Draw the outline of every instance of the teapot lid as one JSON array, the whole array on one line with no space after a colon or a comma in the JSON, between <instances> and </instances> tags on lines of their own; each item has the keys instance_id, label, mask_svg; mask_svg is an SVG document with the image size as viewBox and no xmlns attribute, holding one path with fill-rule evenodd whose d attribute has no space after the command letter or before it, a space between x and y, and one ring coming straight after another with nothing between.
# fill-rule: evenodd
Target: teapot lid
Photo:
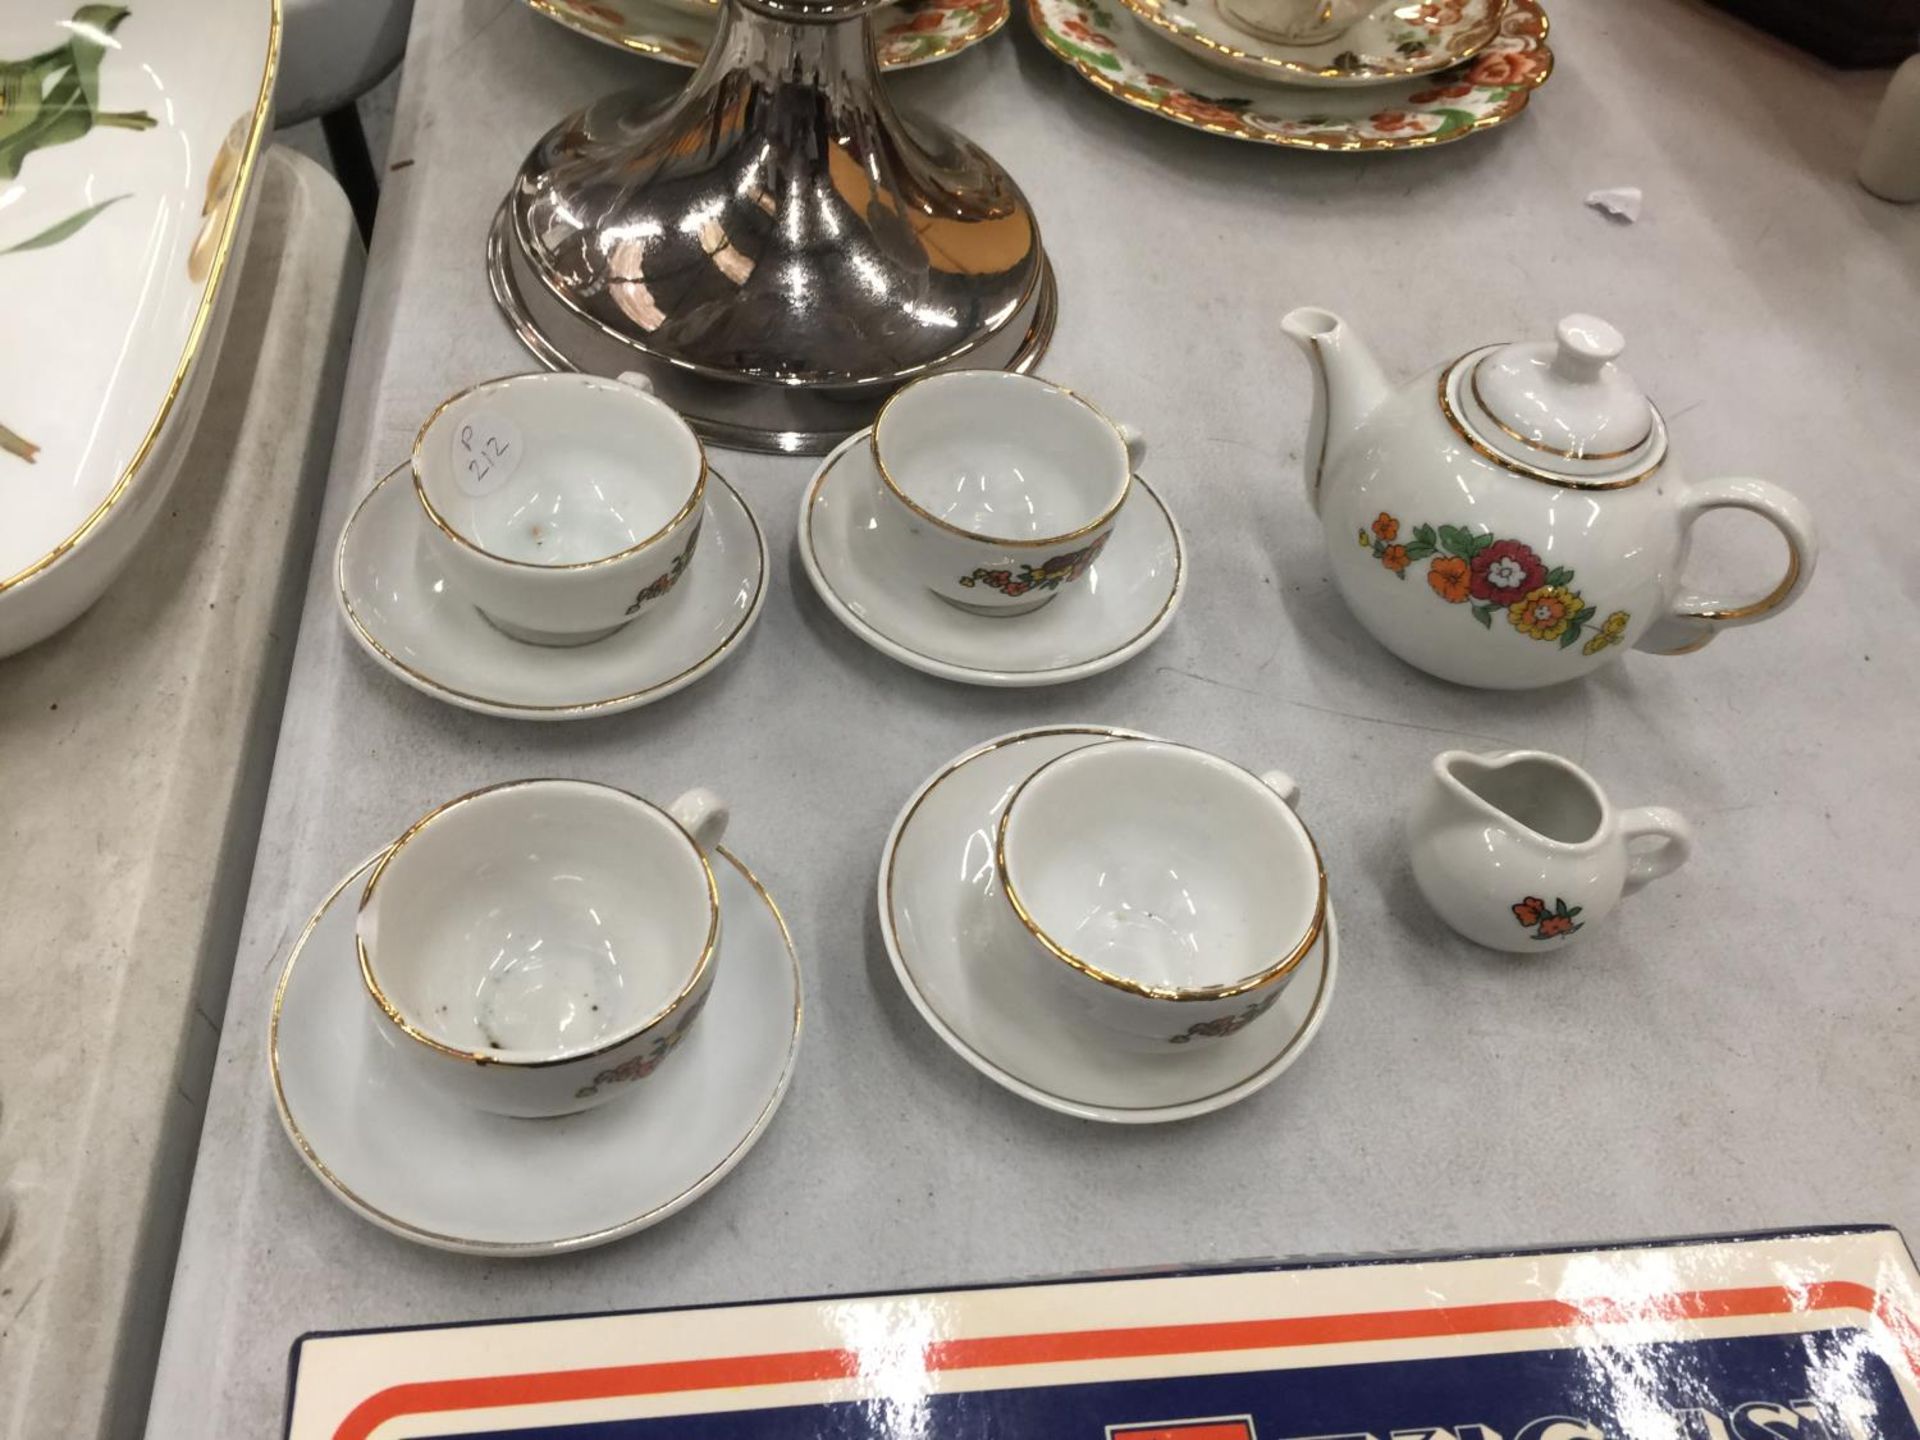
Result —
<instances>
[{"instance_id":1,"label":"teapot lid","mask_svg":"<svg viewBox=\"0 0 1920 1440\"><path fill-rule=\"evenodd\" d=\"M1616 360L1625 347L1624 336L1604 319L1576 313L1559 320L1553 341L1516 342L1493 349L1470 363L1461 407L1479 438L1528 471L1571 484L1622 483L1620 476L1646 474L1664 446L1664 431L1647 396Z\"/></svg>"}]
</instances>

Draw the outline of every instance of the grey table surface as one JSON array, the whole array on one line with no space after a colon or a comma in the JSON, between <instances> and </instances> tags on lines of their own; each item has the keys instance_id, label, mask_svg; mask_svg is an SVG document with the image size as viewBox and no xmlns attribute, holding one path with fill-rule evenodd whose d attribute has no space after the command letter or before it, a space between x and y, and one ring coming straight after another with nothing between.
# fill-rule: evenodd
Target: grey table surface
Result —
<instances>
[{"instance_id":1,"label":"grey table surface","mask_svg":"<svg viewBox=\"0 0 1920 1440\"><path fill-rule=\"evenodd\" d=\"M15 1203L12 1232L0 1240L0 1437L112 1440L141 1433L258 832L351 337L364 253L339 186L312 162L277 148L261 156L245 259L230 276L231 314L202 412L161 515L122 576L89 612L58 635L0 663L0 1125L0 1190Z\"/></svg>"},{"instance_id":2,"label":"grey table surface","mask_svg":"<svg viewBox=\"0 0 1920 1440\"><path fill-rule=\"evenodd\" d=\"M1478 1247L1879 1219L1920 1235L1920 891L1914 890L1920 441L1920 214L1871 199L1849 177L1881 77L1839 74L1687 0L1562 3L1553 16L1559 71L1518 123L1444 151L1337 158L1249 148L1178 129L1100 96L1043 52L1021 22L965 58L894 79L894 93L987 144L1031 194L1061 279L1063 319L1045 370L1150 432L1149 475L1180 511L1194 567L1187 607L1159 645L1120 672L1065 688L1018 693L965 688L903 670L845 633L810 593L792 546L805 460L718 455L767 528L775 568L766 615L742 654L698 686L643 712L548 728L462 714L405 689L366 663L332 609L331 544L354 499L399 459L431 406L473 379L531 367L491 308L479 257L484 226L526 149L569 108L629 84L666 89L682 76L567 34L513 0L447 0L417 8L340 433L156 1388L150 1436L276 1434L290 1343L305 1330L841 1292L1271 1254ZM784 905L806 970L806 1029L796 1084L761 1146L710 1197L638 1238L558 1261L489 1262L417 1249L348 1214L301 1166L276 1123L262 1056L270 991L289 939L342 874L432 805L482 783L539 774L603 779L661 798L705 782L733 798L732 844ZM1000 731L1065 719L1133 725L1296 774L1330 873L1345 961L1323 1034L1278 1085L1226 1113L1166 1128L1106 1128L1039 1110L981 1079L927 1031L893 982L877 932L872 891L881 843L904 797L949 756ZM1303 301L1345 312L1400 374L1585 308L1619 323L1691 474L1760 473L1792 486L1821 517L1827 548L1810 594L1792 613L1679 660L1634 655L1588 683L1528 694L1477 693L1429 681L1374 645L1337 599L1298 475L1310 385L1276 322ZM1699 828L1698 857L1560 959L1523 964L1453 939L1415 895L1398 838L1403 802L1434 751L1521 745L1555 748L1590 767L1619 802L1675 805ZM1775 573L1777 541L1739 518L1712 524L1695 555L1703 581ZM1582 205L1589 189L1641 185L1647 213L1627 227Z\"/></svg>"}]
</instances>

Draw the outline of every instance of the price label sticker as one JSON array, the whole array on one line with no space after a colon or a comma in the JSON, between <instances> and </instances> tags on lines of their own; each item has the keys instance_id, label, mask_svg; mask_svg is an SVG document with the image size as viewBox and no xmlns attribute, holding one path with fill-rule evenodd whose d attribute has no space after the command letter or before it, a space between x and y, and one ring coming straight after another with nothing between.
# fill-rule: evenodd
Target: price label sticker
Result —
<instances>
[{"instance_id":1,"label":"price label sticker","mask_svg":"<svg viewBox=\"0 0 1920 1440\"><path fill-rule=\"evenodd\" d=\"M524 442L517 426L507 415L483 411L459 422L451 438L452 459L459 489L468 497L479 498L494 493L504 486L518 468L524 453Z\"/></svg>"}]
</instances>

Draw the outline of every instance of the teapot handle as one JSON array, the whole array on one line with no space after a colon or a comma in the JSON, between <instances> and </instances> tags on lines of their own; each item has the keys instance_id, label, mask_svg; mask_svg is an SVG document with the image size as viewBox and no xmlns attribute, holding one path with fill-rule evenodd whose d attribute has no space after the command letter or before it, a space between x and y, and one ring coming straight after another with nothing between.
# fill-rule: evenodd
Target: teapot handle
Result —
<instances>
[{"instance_id":1,"label":"teapot handle","mask_svg":"<svg viewBox=\"0 0 1920 1440\"><path fill-rule=\"evenodd\" d=\"M1657 620L1637 643L1637 648L1665 654L1689 653L1706 645L1721 628L1752 623L1780 611L1798 599L1813 575L1818 549L1816 529L1808 508L1783 488L1754 478L1723 478L1689 487L1681 502L1681 523L1687 530L1706 511L1725 508L1742 509L1759 515L1779 530L1788 547L1787 571L1771 591L1754 600L1736 601L1693 594L1680 595L1665 616Z\"/></svg>"}]
</instances>

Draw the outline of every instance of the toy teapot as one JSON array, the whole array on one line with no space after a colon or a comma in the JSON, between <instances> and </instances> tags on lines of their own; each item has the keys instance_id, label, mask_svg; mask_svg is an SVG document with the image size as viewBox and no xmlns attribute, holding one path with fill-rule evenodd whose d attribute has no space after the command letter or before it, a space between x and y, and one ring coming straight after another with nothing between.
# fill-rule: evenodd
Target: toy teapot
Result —
<instances>
[{"instance_id":1,"label":"toy teapot","mask_svg":"<svg viewBox=\"0 0 1920 1440\"><path fill-rule=\"evenodd\" d=\"M1363 626L1400 658L1443 679L1489 688L1532 688L1579 677L1618 657L1627 645L1666 654L1704 647L1720 629L1777 614L1798 598L1811 577L1818 547L1810 514L1791 494L1768 482L1740 477L1691 483L1678 472L1660 413L1617 362L1624 338L1603 320L1576 314L1560 321L1554 341L1482 346L1396 390L1345 321L1324 309L1302 307L1281 322L1314 366L1315 397L1306 457L1308 491L1330 542L1334 578ZM1708 509L1748 509L1768 519L1787 540L1785 576L1758 600L1728 600L1687 593L1681 579L1694 521Z\"/></svg>"},{"instance_id":2,"label":"toy teapot","mask_svg":"<svg viewBox=\"0 0 1920 1440\"><path fill-rule=\"evenodd\" d=\"M1689 859L1693 846L1691 829L1678 813L1660 806L1616 810L1593 778L1571 761L1544 751L1518 750L1479 755L1453 750L1438 755L1407 816L1407 839L1415 883L1440 917L1468 939L1498 950L1535 953L1561 948L1613 909L1623 894L1672 872Z\"/></svg>"}]
</instances>

